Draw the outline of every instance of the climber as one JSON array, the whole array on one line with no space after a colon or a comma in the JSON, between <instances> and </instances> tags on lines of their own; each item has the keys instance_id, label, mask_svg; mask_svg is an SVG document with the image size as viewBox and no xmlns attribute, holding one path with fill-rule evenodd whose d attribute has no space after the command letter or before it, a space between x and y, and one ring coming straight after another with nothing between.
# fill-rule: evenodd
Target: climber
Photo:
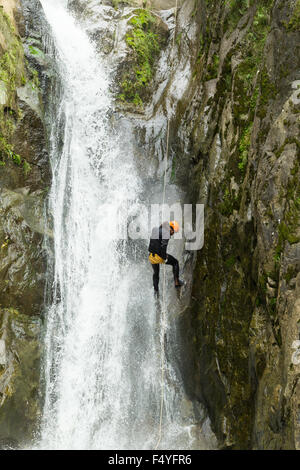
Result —
<instances>
[{"instance_id":1,"label":"climber","mask_svg":"<svg viewBox=\"0 0 300 470\"><path fill-rule=\"evenodd\" d=\"M159 276L160 264L172 265L175 287L178 288L185 284L179 278L179 264L177 259L170 255L166 253L168 244L170 237L179 231L179 225L175 220L170 222L165 222L158 227L153 228L151 236L148 250L150 253L149 260L152 266L154 272L153 277L153 284L155 293L158 294L159 290Z\"/></svg>"}]
</instances>

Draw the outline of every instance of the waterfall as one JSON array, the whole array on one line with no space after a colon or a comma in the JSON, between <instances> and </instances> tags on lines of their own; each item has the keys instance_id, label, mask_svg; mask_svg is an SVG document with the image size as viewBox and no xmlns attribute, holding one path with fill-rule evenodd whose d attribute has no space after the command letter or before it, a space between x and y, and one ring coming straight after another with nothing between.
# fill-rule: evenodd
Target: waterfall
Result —
<instances>
[{"instance_id":1,"label":"waterfall","mask_svg":"<svg viewBox=\"0 0 300 470\"><path fill-rule=\"evenodd\" d=\"M114 103L110 92L111 65L97 54L86 33L69 12L65 3L59 0L40 0L50 27L55 49L55 59L60 81L53 119L51 139L51 160L53 180L50 195L49 210L53 216L54 252L55 257L52 292L53 300L45 315L46 320L44 366L45 395L39 448L64 449L139 449L154 448L158 433L161 388L160 379L160 343L158 314L154 303L151 282L151 270L146 261L147 249L145 244L145 260L139 262L110 232L116 212L122 218L124 201L138 203L143 184L136 169L131 144L134 137L129 125L117 133L113 124ZM181 419L180 409L184 394L178 375L169 363L166 375L162 447L167 448L190 448L195 445L191 423Z\"/></svg>"}]
</instances>

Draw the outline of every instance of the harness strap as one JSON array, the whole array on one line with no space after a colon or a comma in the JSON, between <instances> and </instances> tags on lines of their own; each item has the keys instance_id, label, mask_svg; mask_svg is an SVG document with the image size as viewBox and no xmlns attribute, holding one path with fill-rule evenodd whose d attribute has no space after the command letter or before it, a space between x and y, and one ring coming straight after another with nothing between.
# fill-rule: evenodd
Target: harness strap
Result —
<instances>
[{"instance_id":1,"label":"harness strap","mask_svg":"<svg viewBox=\"0 0 300 470\"><path fill-rule=\"evenodd\" d=\"M158 255L156 254L150 253L149 258L150 263L153 264L165 264L165 260Z\"/></svg>"}]
</instances>

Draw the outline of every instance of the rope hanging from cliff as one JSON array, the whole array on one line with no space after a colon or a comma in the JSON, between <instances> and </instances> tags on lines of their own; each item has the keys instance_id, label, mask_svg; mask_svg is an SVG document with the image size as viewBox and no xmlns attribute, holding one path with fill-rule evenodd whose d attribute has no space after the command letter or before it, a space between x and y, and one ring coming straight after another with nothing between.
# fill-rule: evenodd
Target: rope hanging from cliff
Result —
<instances>
[{"instance_id":1,"label":"rope hanging from cliff","mask_svg":"<svg viewBox=\"0 0 300 470\"><path fill-rule=\"evenodd\" d=\"M162 427L163 407L164 401L165 379L165 348L164 344L165 338L166 314L166 300L165 296L166 288L166 267L164 264L163 269L163 288L162 311L162 318L161 325L162 323L161 338L161 389L160 412L159 429L158 436L158 440L154 450L158 449L161 440L162 434ZM166 195L167 175L169 148L170 126L170 120L168 117L167 124L167 140L166 145L165 164L164 175L163 198L163 207L164 207ZM175 13L175 24L172 47L172 55L174 50L175 44L176 32L177 26L177 22L178 0L176 0Z\"/></svg>"}]
</instances>

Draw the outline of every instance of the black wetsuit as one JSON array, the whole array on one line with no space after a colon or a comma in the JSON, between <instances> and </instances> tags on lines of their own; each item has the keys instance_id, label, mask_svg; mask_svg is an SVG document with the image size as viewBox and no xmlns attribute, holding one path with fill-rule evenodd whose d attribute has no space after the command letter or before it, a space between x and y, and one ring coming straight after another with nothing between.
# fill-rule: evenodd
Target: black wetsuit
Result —
<instances>
[{"instance_id":1,"label":"black wetsuit","mask_svg":"<svg viewBox=\"0 0 300 470\"><path fill-rule=\"evenodd\" d=\"M179 264L177 259L171 255L167 254L167 249L168 243L170 239L170 226L167 222L158 227L154 228L151 235L148 251L154 255L156 254L162 258L162 259L167 260L165 264L172 265L175 284L179 279ZM153 285L156 292L158 291L159 279L160 264L151 264L154 272L153 277Z\"/></svg>"}]
</instances>

